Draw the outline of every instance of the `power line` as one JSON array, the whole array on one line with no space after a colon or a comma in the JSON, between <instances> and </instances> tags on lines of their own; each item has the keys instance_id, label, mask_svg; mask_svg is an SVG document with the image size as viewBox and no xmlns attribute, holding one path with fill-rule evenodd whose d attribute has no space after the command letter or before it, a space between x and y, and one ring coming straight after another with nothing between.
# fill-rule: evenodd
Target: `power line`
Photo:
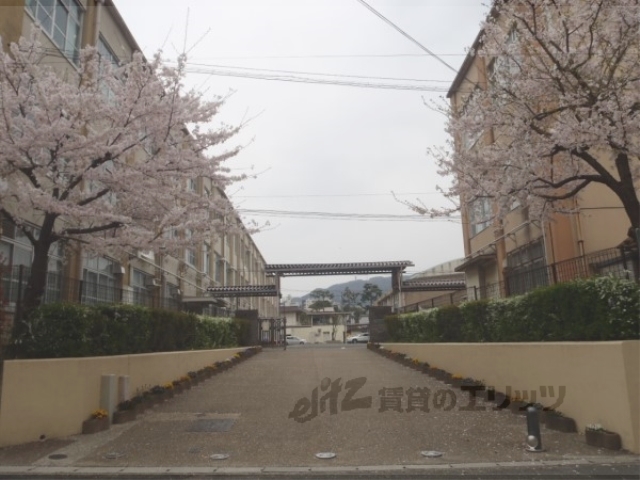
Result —
<instances>
[{"instance_id":1,"label":"power line","mask_svg":"<svg viewBox=\"0 0 640 480\"><path fill-rule=\"evenodd\" d=\"M420 48L426 52L448 68L455 73L457 73L457 70L443 60L437 55L424 46L394 23L376 10L368 4L363 0L358 0L362 5L388 24Z\"/></svg>"},{"instance_id":2,"label":"power line","mask_svg":"<svg viewBox=\"0 0 640 480\"><path fill-rule=\"evenodd\" d=\"M242 198L316 198L339 197L362 197L385 196L392 196L392 193L355 193L353 194L302 194L280 195L232 195L232 197L237 199ZM441 192L433 191L434 192L395 193L396 196L405 195L430 195L441 194Z\"/></svg>"},{"instance_id":3,"label":"power line","mask_svg":"<svg viewBox=\"0 0 640 480\"><path fill-rule=\"evenodd\" d=\"M439 86L419 85L409 85L361 82L320 79L308 78L292 76L280 76L266 73L264 74L256 73L227 71L212 69L210 70L198 68L187 68L185 72L196 74L205 74L215 76L225 76L254 79L300 83L305 83L354 87L393 90L416 91L443 92L447 92L448 88Z\"/></svg>"},{"instance_id":4,"label":"power line","mask_svg":"<svg viewBox=\"0 0 640 480\"><path fill-rule=\"evenodd\" d=\"M265 72L281 74L307 75L344 78L352 78L372 80L387 80L413 82L424 82L443 83L450 84L453 80L425 79L389 77L381 77L343 74L338 74L318 72L297 71L274 69L265 69L248 67L232 66L186 62L187 66L218 68L244 70L261 73ZM170 65L176 64L175 62L165 62Z\"/></svg>"},{"instance_id":5,"label":"power line","mask_svg":"<svg viewBox=\"0 0 640 480\"><path fill-rule=\"evenodd\" d=\"M430 56L422 53L416 54L407 53L405 54L329 54L307 55L270 55L248 56L228 56L206 57L200 57L201 59L208 60L247 60L278 59L307 59L344 58L388 58L421 57ZM466 53L439 53L438 56L466 56Z\"/></svg>"},{"instance_id":6,"label":"power line","mask_svg":"<svg viewBox=\"0 0 640 480\"><path fill-rule=\"evenodd\" d=\"M438 222L445 221L459 223L461 217L445 217L433 218L420 215L373 214L346 213L332 212L294 211L270 210L237 209L237 213L259 216L284 217L294 218L324 220L374 221L383 221L387 222L392 221L431 222Z\"/></svg>"},{"instance_id":7,"label":"power line","mask_svg":"<svg viewBox=\"0 0 640 480\"><path fill-rule=\"evenodd\" d=\"M224 76L262 80L341 86L361 88L406 91L417 91L446 93L449 88L432 85L408 85L385 83L376 83L360 81L347 81L305 77L295 75L312 75L330 77L374 80L418 82L449 83L451 81L443 80L408 79L388 77L374 77L338 74L303 72L280 70L258 69L247 67L241 67L214 65L209 66L203 65L198 67L199 64L187 63L194 66L185 70L187 73L204 74L211 76ZM49 61L45 63L64 63L68 62L68 57L63 60L62 51L55 49L44 49L50 55L60 57L59 61ZM170 65L176 62L164 62ZM227 69L229 70L220 70L220 68Z\"/></svg>"}]
</instances>

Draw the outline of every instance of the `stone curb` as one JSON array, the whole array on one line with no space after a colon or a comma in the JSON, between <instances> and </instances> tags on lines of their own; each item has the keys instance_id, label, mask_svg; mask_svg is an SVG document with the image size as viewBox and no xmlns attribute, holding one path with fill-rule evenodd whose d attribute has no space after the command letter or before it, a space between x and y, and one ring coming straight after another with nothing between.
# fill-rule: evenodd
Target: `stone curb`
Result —
<instances>
[{"instance_id":1,"label":"stone curb","mask_svg":"<svg viewBox=\"0 0 640 480\"><path fill-rule=\"evenodd\" d=\"M512 462L471 463L420 465L319 466L299 467L175 467L97 467L49 466L0 466L0 479L27 477L43 477L64 476L64 478L85 477L95 478L106 477L112 478L116 477L139 478L187 477L192 478L218 476L257 476L272 477L276 475L324 474L341 475L394 474L415 474L426 473L440 470L483 469L530 467L557 467L573 465L633 464L640 461L639 456L617 456L615 457L602 457L580 458L571 460Z\"/></svg>"}]
</instances>

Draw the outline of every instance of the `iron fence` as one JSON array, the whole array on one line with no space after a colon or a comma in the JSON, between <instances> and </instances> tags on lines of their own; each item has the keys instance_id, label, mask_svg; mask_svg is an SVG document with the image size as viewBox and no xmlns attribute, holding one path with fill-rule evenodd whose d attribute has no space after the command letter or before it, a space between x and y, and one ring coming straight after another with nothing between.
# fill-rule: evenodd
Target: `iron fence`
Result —
<instances>
[{"instance_id":1,"label":"iron fence","mask_svg":"<svg viewBox=\"0 0 640 480\"><path fill-rule=\"evenodd\" d=\"M489 285L468 287L467 289L445 294L415 305L407 306L403 311L413 311L439 307L447 305L457 305L465 301L488 299L498 299L523 294L543 286L566 282L582 278L589 278L597 276L610 275L620 278L637 281L639 260L637 251L626 248L612 248L540 267L532 268L522 267L505 270L505 281Z\"/></svg>"},{"instance_id":2,"label":"iron fence","mask_svg":"<svg viewBox=\"0 0 640 480\"><path fill-rule=\"evenodd\" d=\"M46 273L45 288L42 304L62 302L87 305L110 304L128 304L177 311L192 311L203 314L220 317L233 317L233 310L210 305L195 307L191 304L182 303L180 296L168 294L162 287L154 287L148 288L141 286L119 287L112 282L102 281L97 282L71 278L55 271ZM31 275L31 268L24 266L0 266L0 311L5 322L11 320L15 317L19 318L24 308L24 298L28 281Z\"/></svg>"}]
</instances>

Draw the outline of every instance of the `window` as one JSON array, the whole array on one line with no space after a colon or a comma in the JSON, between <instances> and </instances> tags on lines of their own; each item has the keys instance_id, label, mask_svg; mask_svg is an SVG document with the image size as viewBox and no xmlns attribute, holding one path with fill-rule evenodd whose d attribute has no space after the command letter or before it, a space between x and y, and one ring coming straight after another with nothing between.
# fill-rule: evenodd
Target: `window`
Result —
<instances>
[{"instance_id":1,"label":"window","mask_svg":"<svg viewBox=\"0 0 640 480\"><path fill-rule=\"evenodd\" d=\"M82 10L79 4L76 0L27 0L26 5L28 10L33 16L40 27L51 39L56 46L63 52L66 57L77 63L82 19Z\"/></svg>"},{"instance_id":2,"label":"window","mask_svg":"<svg viewBox=\"0 0 640 480\"><path fill-rule=\"evenodd\" d=\"M206 275L210 276L211 272L211 264L210 266L211 258L211 248L208 244L204 244L203 249L203 270Z\"/></svg>"},{"instance_id":3,"label":"window","mask_svg":"<svg viewBox=\"0 0 640 480\"><path fill-rule=\"evenodd\" d=\"M104 38L100 34L97 45L97 49L101 59L101 62L107 62L116 67L120 63L118 58L113 52L108 44Z\"/></svg>"},{"instance_id":4,"label":"window","mask_svg":"<svg viewBox=\"0 0 640 480\"><path fill-rule=\"evenodd\" d=\"M188 248L185 248L185 261L188 265L196 267L196 253L195 249L186 247ZM189 241L192 237L192 231L188 229L185 232L185 238Z\"/></svg>"},{"instance_id":5,"label":"window","mask_svg":"<svg viewBox=\"0 0 640 480\"><path fill-rule=\"evenodd\" d=\"M82 304L113 303L117 302L116 287L116 281L113 274L114 270L115 262L105 257L97 257L93 258L84 258L83 263Z\"/></svg>"},{"instance_id":6,"label":"window","mask_svg":"<svg viewBox=\"0 0 640 480\"><path fill-rule=\"evenodd\" d=\"M196 192L197 188L197 180L194 178L192 178L187 180L187 187L188 191L192 192Z\"/></svg>"},{"instance_id":7,"label":"window","mask_svg":"<svg viewBox=\"0 0 640 480\"><path fill-rule=\"evenodd\" d=\"M185 251L185 262L191 266L196 266L196 254L195 250L190 248L186 248Z\"/></svg>"},{"instance_id":8,"label":"window","mask_svg":"<svg viewBox=\"0 0 640 480\"><path fill-rule=\"evenodd\" d=\"M491 225L493 215L491 199L488 197L480 197L471 202L468 207L469 219L471 235L474 236L487 228Z\"/></svg>"},{"instance_id":9,"label":"window","mask_svg":"<svg viewBox=\"0 0 640 480\"><path fill-rule=\"evenodd\" d=\"M102 36L100 34L97 45L97 49L100 56L100 70L101 76L105 74L103 65L109 64L115 67L119 65L119 60ZM112 105L116 103L115 94L104 81L101 80L100 88L101 88L103 94Z\"/></svg>"},{"instance_id":10,"label":"window","mask_svg":"<svg viewBox=\"0 0 640 480\"><path fill-rule=\"evenodd\" d=\"M134 269L133 268L131 278L131 285L133 293L132 302L137 305L150 305L151 296L147 286L151 284L153 278L152 276L141 271Z\"/></svg>"},{"instance_id":11,"label":"window","mask_svg":"<svg viewBox=\"0 0 640 480\"><path fill-rule=\"evenodd\" d=\"M489 67L489 73L492 80L499 86L509 87L511 83L510 79L519 73L522 57L518 50L518 42L519 36L515 26L509 32L505 41L505 51L501 52L491 63Z\"/></svg>"},{"instance_id":12,"label":"window","mask_svg":"<svg viewBox=\"0 0 640 480\"><path fill-rule=\"evenodd\" d=\"M219 254L215 254L216 261L215 262L215 280L216 284L223 285L224 283L225 262L223 258L221 258Z\"/></svg>"},{"instance_id":13,"label":"window","mask_svg":"<svg viewBox=\"0 0 640 480\"><path fill-rule=\"evenodd\" d=\"M544 244L542 238L511 252L507 255L507 282L509 290L509 295L523 294L538 287L548 285Z\"/></svg>"},{"instance_id":14,"label":"window","mask_svg":"<svg viewBox=\"0 0 640 480\"><path fill-rule=\"evenodd\" d=\"M483 131L476 131L464 130L461 135L461 141L463 149L467 151L473 148L478 141L482 136ZM479 93L479 87L476 87L467 97L464 102L461 113L463 116L467 114L469 108L472 107L473 102L477 101L477 97Z\"/></svg>"},{"instance_id":15,"label":"window","mask_svg":"<svg viewBox=\"0 0 640 480\"><path fill-rule=\"evenodd\" d=\"M175 310L179 309L181 292L178 285L166 282L164 288L163 307Z\"/></svg>"}]
</instances>

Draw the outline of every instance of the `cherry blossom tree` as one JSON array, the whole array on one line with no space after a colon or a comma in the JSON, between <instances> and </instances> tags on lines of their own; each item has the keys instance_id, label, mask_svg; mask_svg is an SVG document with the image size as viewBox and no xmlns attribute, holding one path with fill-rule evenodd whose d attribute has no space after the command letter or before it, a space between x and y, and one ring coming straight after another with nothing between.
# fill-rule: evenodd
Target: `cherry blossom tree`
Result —
<instances>
[{"instance_id":1,"label":"cherry blossom tree","mask_svg":"<svg viewBox=\"0 0 640 480\"><path fill-rule=\"evenodd\" d=\"M604 185L618 197L634 230L640 226L640 60L640 0L495 0L492 11L484 25L479 48L474 52L487 66L487 81L476 84L464 80L460 89L466 97L463 106L441 108L448 118L448 130L452 139L447 147L431 149L431 153L439 165L441 174L454 178L447 195L452 199L461 198L467 205L477 199L490 197L498 206L500 218L517 202L528 208L530 219L544 219L557 212L566 213L575 209L574 198L593 184ZM409 205L420 213L435 215L452 212L460 207L447 210L429 208L420 203Z\"/></svg>"},{"instance_id":2,"label":"cherry blossom tree","mask_svg":"<svg viewBox=\"0 0 640 480\"><path fill-rule=\"evenodd\" d=\"M149 60L136 52L130 62L120 66L103 62L94 47L80 51L77 69L55 70L45 61L46 53L34 36L10 45L10 51L0 51L0 213L18 228L33 246L33 263L25 294L25 306L32 307L39 304L45 288L49 251L56 242L81 246L84 251L102 254L137 250L174 254L186 246L194 246L226 227L223 216L233 210L225 196L214 195L215 186L222 189L241 178L230 175L222 163L238 153L239 146L226 147L225 143L237 133L240 127L223 126L211 127L225 99L220 97L210 100L184 86L186 57L181 56L176 69L165 66L159 53ZM210 179L213 186L208 193L198 194L187 186L198 178Z\"/></svg>"}]
</instances>

